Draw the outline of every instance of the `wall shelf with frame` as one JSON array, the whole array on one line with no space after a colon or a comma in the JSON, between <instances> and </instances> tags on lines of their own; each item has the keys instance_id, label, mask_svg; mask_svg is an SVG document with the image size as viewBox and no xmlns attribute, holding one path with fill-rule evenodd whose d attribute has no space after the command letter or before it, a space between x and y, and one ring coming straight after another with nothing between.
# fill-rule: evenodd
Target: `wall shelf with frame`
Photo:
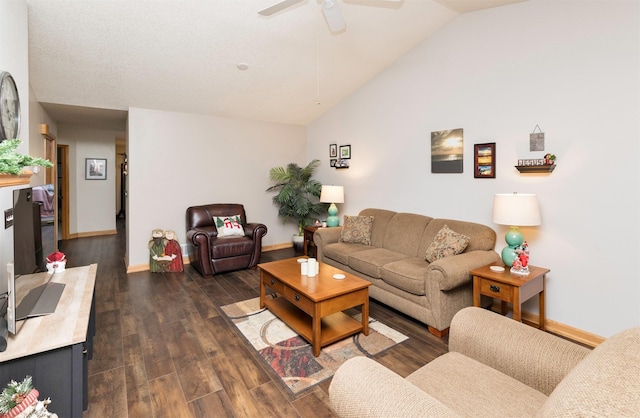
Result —
<instances>
[{"instance_id":1,"label":"wall shelf with frame","mask_svg":"<svg viewBox=\"0 0 640 418\"><path fill-rule=\"evenodd\" d=\"M556 165L541 165L539 166L515 166L516 169L521 173L551 173L555 169Z\"/></svg>"}]
</instances>

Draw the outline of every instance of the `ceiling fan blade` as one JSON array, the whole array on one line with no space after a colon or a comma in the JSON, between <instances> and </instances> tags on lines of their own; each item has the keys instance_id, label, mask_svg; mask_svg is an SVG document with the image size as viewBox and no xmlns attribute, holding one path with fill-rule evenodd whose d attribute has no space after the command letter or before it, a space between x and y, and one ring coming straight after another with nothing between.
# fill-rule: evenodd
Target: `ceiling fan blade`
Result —
<instances>
[{"instance_id":1,"label":"ceiling fan blade","mask_svg":"<svg viewBox=\"0 0 640 418\"><path fill-rule=\"evenodd\" d=\"M269 7L258 12L258 14L265 16L270 16L281 11L304 0L284 0L274 5Z\"/></svg>"},{"instance_id":2,"label":"ceiling fan blade","mask_svg":"<svg viewBox=\"0 0 640 418\"><path fill-rule=\"evenodd\" d=\"M329 28L332 33L337 33L346 30L346 24L343 17L341 12L335 0L321 0L321 7L327 24Z\"/></svg>"}]
</instances>

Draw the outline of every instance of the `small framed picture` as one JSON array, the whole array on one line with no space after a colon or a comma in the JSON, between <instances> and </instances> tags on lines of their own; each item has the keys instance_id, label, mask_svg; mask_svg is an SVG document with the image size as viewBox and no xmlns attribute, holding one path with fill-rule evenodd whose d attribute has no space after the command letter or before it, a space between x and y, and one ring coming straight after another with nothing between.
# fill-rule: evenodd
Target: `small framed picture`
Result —
<instances>
[{"instance_id":1,"label":"small framed picture","mask_svg":"<svg viewBox=\"0 0 640 418\"><path fill-rule=\"evenodd\" d=\"M336 158L338 157L338 153L337 144L330 144L329 148L330 154L330 158Z\"/></svg>"},{"instance_id":2,"label":"small framed picture","mask_svg":"<svg viewBox=\"0 0 640 418\"><path fill-rule=\"evenodd\" d=\"M107 176L107 159L91 158L85 158L85 180L106 180Z\"/></svg>"},{"instance_id":3,"label":"small framed picture","mask_svg":"<svg viewBox=\"0 0 640 418\"><path fill-rule=\"evenodd\" d=\"M495 162L496 158L495 149L496 143L487 143L483 144L474 144L474 178L495 178Z\"/></svg>"},{"instance_id":4,"label":"small framed picture","mask_svg":"<svg viewBox=\"0 0 640 418\"><path fill-rule=\"evenodd\" d=\"M351 145L341 145L340 148L340 152L339 159L350 159L351 157Z\"/></svg>"},{"instance_id":5,"label":"small framed picture","mask_svg":"<svg viewBox=\"0 0 640 418\"><path fill-rule=\"evenodd\" d=\"M337 159L336 158L332 158L331 160L330 158L330 167L335 167L337 162Z\"/></svg>"}]
</instances>

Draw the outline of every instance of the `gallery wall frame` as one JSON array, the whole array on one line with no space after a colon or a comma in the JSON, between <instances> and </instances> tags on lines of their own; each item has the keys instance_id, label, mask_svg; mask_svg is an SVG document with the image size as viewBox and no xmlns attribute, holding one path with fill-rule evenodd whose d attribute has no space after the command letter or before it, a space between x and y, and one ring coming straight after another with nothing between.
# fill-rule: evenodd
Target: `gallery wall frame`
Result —
<instances>
[{"instance_id":1,"label":"gallery wall frame","mask_svg":"<svg viewBox=\"0 0 640 418\"><path fill-rule=\"evenodd\" d=\"M341 145L339 148L339 159L343 160L352 158L351 157L351 145Z\"/></svg>"},{"instance_id":2,"label":"gallery wall frame","mask_svg":"<svg viewBox=\"0 0 640 418\"><path fill-rule=\"evenodd\" d=\"M107 180L107 159L97 158L85 158L85 180Z\"/></svg>"},{"instance_id":3,"label":"gallery wall frame","mask_svg":"<svg viewBox=\"0 0 640 418\"><path fill-rule=\"evenodd\" d=\"M338 151L337 144L330 144L329 147L329 156L334 159L338 157Z\"/></svg>"},{"instance_id":4,"label":"gallery wall frame","mask_svg":"<svg viewBox=\"0 0 640 418\"><path fill-rule=\"evenodd\" d=\"M474 144L474 178L495 178L496 174L496 143L483 143L481 144Z\"/></svg>"}]
</instances>

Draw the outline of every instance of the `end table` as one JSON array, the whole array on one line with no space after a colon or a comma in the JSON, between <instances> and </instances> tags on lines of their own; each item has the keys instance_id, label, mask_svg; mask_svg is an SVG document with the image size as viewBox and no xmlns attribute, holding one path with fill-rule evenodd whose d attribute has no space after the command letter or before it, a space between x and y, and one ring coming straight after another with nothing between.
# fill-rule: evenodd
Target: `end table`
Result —
<instances>
[{"instance_id":1,"label":"end table","mask_svg":"<svg viewBox=\"0 0 640 418\"><path fill-rule=\"evenodd\" d=\"M480 300L482 295L501 300L501 310L504 315L507 310L507 303L511 303L513 307L513 319L521 322L521 304L537 294L539 298L539 329L545 330L545 298L544 294L545 290L544 281L545 276L550 270L548 269L529 265L530 274L525 276L511 273L509 269L510 268L497 263L470 270L473 280L473 298L474 306L480 306ZM505 268L503 272L497 272L489 269L493 265L498 265Z\"/></svg>"},{"instance_id":2,"label":"end table","mask_svg":"<svg viewBox=\"0 0 640 418\"><path fill-rule=\"evenodd\" d=\"M303 246L304 255L307 256L308 254L308 245L312 245L315 247L313 236L315 232L319 227L315 226L306 226L303 230L304 241ZM315 250L314 251L314 255L316 255Z\"/></svg>"}]
</instances>

